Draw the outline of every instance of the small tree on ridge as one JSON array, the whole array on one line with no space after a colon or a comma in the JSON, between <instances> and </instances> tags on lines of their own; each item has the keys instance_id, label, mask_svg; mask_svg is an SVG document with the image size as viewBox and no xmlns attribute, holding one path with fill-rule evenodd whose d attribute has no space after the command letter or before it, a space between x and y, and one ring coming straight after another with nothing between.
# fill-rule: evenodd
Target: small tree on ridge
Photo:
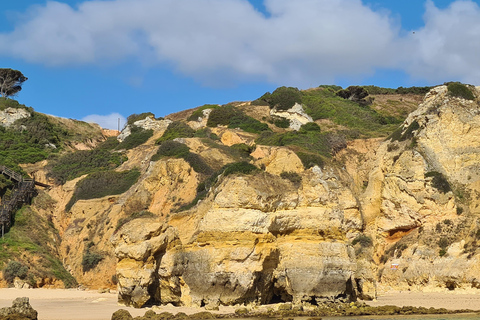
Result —
<instances>
[{"instance_id":1,"label":"small tree on ridge","mask_svg":"<svg viewBox=\"0 0 480 320\"><path fill-rule=\"evenodd\" d=\"M0 97L7 97L12 96L16 94L22 90L22 83L29 79L23 75L20 71L8 68L0 68Z\"/></svg>"}]
</instances>

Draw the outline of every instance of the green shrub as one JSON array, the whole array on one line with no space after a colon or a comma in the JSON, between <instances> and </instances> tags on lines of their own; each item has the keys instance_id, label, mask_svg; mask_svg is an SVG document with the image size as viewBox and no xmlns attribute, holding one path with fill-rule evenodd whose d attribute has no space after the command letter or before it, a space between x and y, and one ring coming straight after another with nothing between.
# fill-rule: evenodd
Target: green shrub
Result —
<instances>
[{"instance_id":1,"label":"green shrub","mask_svg":"<svg viewBox=\"0 0 480 320\"><path fill-rule=\"evenodd\" d=\"M455 97L462 98L468 100L475 100L475 97L471 90L465 85L461 83L457 82L450 82L452 83L448 83L447 88L449 95Z\"/></svg>"},{"instance_id":2,"label":"green shrub","mask_svg":"<svg viewBox=\"0 0 480 320\"><path fill-rule=\"evenodd\" d=\"M53 178L58 182L63 184L68 181L86 174L114 169L124 162L125 158L122 154L115 152L111 152L106 149L98 148L99 149L87 150L81 150L66 154L50 161L48 166L49 176Z\"/></svg>"},{"instance_id":3,"label":"green shrub","mask_svg":"<svg viewBox=\"0 0 480 320\"><path fill-rule=\"evenodd\" d=\"M215 109L219 107L218 105L207 104L197 108L190 116L187 120L190 121L197 121L201 116L203 119L203 111L207 109Z\"/></svg>"},{"instance_id":4,"label":"green shrub","mask_svg":"<svg viewBox=\"0 0 480 320\"><path fill-rule=\"evenodd\" d=\"M336 85L321 85L317 87L331 92L334 93L338 91L344 89L340 86Z\"/></svg>"},{"instance_id":5,"label":"green shrub","mask_svg":"<svg viewBox=\"0 0 480 320\"><path fill-rule=\"evenodd\" d=\"M361 101L368 96L368 92L363 87L357 86L349 86L348 88L340 90L336 93L336 95L344 99L348 99L354 101Z\"/></svg>"},{"instance_id":6,"label":"green shrub","mask_svg":"<svg viewBox=\"0 0 480 320\"><path fill-rule=\"evenodd\" d=\"M444 193L451 191L451 188L449 183L442 173L434 171L430 171L425 174L425 177L433 177L432 180L432 186L441 192Z\"/></svg>"},{"instance_id":7,"label":"green shrub","mask_svg":"<svg viewBox=\"0 0 480 320\"><path fill-rule=\"evenodd\" d=\"M32 110L31 108L27 108L25 105L21 104L16 100L9 98L4 97L0 97L0 110L2 110L2 111L8 108L23 108L28 110L28 111Z\"/></svg>"},{"instance_id":8,"label":"green shrub","mask_svg":"<svg viewBox=\"0 0 480 320\"><path fill-rule=\"evenodd\" d=\"M178 138L190 138L194 136L195 132L191 127L184 123L179 121L175 121L171 123L170 123L162 136L158 141L157 139L157 143L160 143L164 141L171 140Z\"/></svg>"},{"instance_id":9,"label":"green shrub","mask_svg":"<svg viewBox=\"0 0 480 320\"><path fill-rule=\"evenodd\" d=\"M100 254L96 252L92 252L89 247L84 253L82 260L82 264L83 272L87 272L93 269L102 261L104 257Z\"/></svg>"},{"instance_id":10,"label":"green shrub","mask_svg":"<svg viewBox=\"0 0 480 320\"><path fill-rule=\"evenodd\" d=\"M259 133L263 131L269 131L268 125L246 115L240 110L230 105L226 105L215 109L211 112L209 118L207 122L207 127L216 127L219 125L227 126L230 128L238 128L244 131L254 133Z\"/></svg>"},{"instance_id":11,"label":"green shrub","mask_svg":"<svg viewBox=\"0 0 480 320\"><path fill-rule=\"evenodd\" d=\"M183 157L189 153L190 151L189 147L182 143L175 141L171 140L167 140L167 141L162 142L156 154L152 156L151 161L157 161L161 159L163 157L174 157L179 158Z\"/></svg>"},{"instance_id":12,"label":"green shrub","mask_svg":"<svg viewBox=\"0 0 480 320\"><path fill-rule=\"evenodd\" d=\"M25 279L28 273L28 267L19 262L15 261L9 261L6 267L4 268L3 273L3 277L7 283L12 284L15 277L19 277L21 279Z\"/></svg>"},{"instance_id":13,"label":"green shrub","mask_svg":"<svg viewBox=\"0 0 480 320\"><path fill-rule=\"evenodd\" d=\"M350 131L360 132L362 137L387 137L396 127L396 125L404 120L381 115L375 110L366 105L360 101L353 101L339 97L331 90L322 89L324 90L311 90L302 92L302 104L306 113L311 116L313 120L328 119L338 125L345 127Z\"/></svg>"},{"instance_id":14,"label":"green shrub","mask_svg":"<svg viewBox=\"0 0 480 320\"><path fill-rule=\"evenodd\" d=\"M204 161L202 157L197 154L189 152L189 153L184 156L183 155L184 160L188 162L195 172L203 174L208 175L212 174L213 172L212 168Z\"/></svg>"},{"instance_id":15,"label":"green shrub","mask_svg":"<svg viewBox=\"0 0 480 320\"><path fill-rule=\"evenodd\" d=\"M255 166L245 161L241 161L243 162L239 162L228 164L225 166L223 172L224 176L226 176L239 173L240 174L251 174L260 170Z\"/></svg>"},{"instance_id":16,"label":"green shrub","mask_svg":"<svg viewBox=\"0 0 480 320\"><path fill-rule=\"evenodd\" d=\"M273 120L273 124L278 127L281 128L289 128L290 124L290 120L282 117L274 117Z\"/></svg>"},{"instance_id":17,"label":"green shrub","mask_svg":"<svg viewBox=\"0 0 480 320\"><path fill-rule=\"evenodd\" d=\"M164 157L169 157L182 158L189 163L195 172L210 175L213 171L209 165L205 163L201 156L198 155L189 151L190 150L187 145L171 140L169 140L162 143L156 154L152 156L151 161L157 161Z\"/></svg>"},{"instance_id":18,"label":"green shrub","mask_svg":"<svg viewBox=\"0 0 480 320\"><path fill-rule=\"evenodd\" d=\"M270 131L270 130L267 124L259 121L251 117L247 116L242 113L237 115L230 119L230 121L228 125L229 128L240 129L246 132L255 133L260 133L264 131Z\"/></svg>"},{"instance_id":19,"label":"green shrub","mask_svg":"<svg viewBox=\"0 0 480 320\"><path fill-rule=\"evenodd\" d=\"M297 154L305 168L308 169L315 166L319 166L321 168L325 167L324 166L324 161L322 157L320 155L316 154L300 152L295 153Z\"/></svg>"},{"instance_id":20,"label":"green shrub","mask_svg":"<svg viewBox=\"0 0 480 320\"><path fill-rule=\"evenodd\" d=\"M146 113L137 114L133 114L127 117L127 124L129 125L133 125L134 122L141 120L143 120L148 117L153 117L154 119L155 115L154 114L150 112L146 112Z\"/></svg>"},{"instance_id":21,"label":"green shrub","mask_svg":"<svg viewBox=\"0 0 480 320\"><path fill-rule=\"evenodd\" d=\"M210 128L206 127L198 130L195 132L194 137L201 138L207 138L215 141L220 139L217 135L212 132Z\"/></svg>"},{"instance_id":22,"label":"green shrub","mask_svg":"<svg viewBox=\"0 0 480 320\"><path fill-rule=\"evenodd\" d=\"M385 88L372 85L368 85L366 86L362 86L368 93L369 94L373 95L394 94L396 93L396 90L391 88Z\"/></svg>"},{"instance_id":23,"label":"green shrub","mask_svg":"<svg viewBox=\"0 0 480 320\"><path fill-rule=\"evenodd\" d=\"M445 249L450 245L450 241L445 237L444 237L440 238L440 239L438 243L438 246L443 249Z\"/></svg>"},{"instance_id":24,"label":"green shrub","mask_svg":"<svg viewBox=\"0 0 480 320\"><path fill-rule=\"evenodd\" d=\"M320 126L316 123L314 122L310 122L301 126L298 132L300 133L315 132L320 132L321 130Z\"/></svg>"},{"instance_id":25,"label":"green shrub","mask_svg":"<svg viewBox=\"0 0 480 320\"><path fill-rule=\"evenodd\" d=\"M124 139L116 148L117 150L126 149L132 149L144 143L150 138L153 136L153 130L146 130L140 127L134 126L134 124L131 128L131 134Z\"/></svg>"},{"instance_id":26,"label":"green shrub","mask_svg":"<svg viewBox=\"0 0 480 320\"><path fill-rule=\"evenodd\" d=\"M97 149L106 150L110 151L115 149L120 143L117 139L117 137L108 137L106 140L97 146Z\"/></svg>"},{"instance_id":27,"label":"green shrub","mask_svg":"<svg viewBox=\"0 0 480 320\"><path fill-rule=\"evenodd\" d=\"M392 133L389 137L389 138L392 142L395 141L403 141L414 138L414 136L413 132L419 129L420 127L419 123L415 120L407 127L407 128L404 132L403 130L403 126L400 127Z\"/></svg>"},{"instance_id":28,"label":"green shrub","mask_svg":"<svg viewBox=\"0 0 480 320\"><path fill-rule=\"evenodd\" d=\"M230 123L231 119L235 117L239 117L243 114L241 111L230 105L226 105L215 109L210 113L209 118L207 122L207 126L210 127L216 127L220 125L223 126L228 126Z\"/></svg>"},{"instance_id":29,"label":"green shrub","mask_svg":"<svg viewBox=\"0 0 480 320\"><path fill-rule=\"evenodd\" d=\"M254 146L250 146L244 143L239 143L241 144L235 144L229 147L232 149L236 151L239 156L245 158L249 157L251 153L255 150L256 147Z\"/></svg>"},{"instance_id":30,"label":"green shrub","mask_svg":"<svg viewBox=\"0 0 480 320\"><path fill-rule=\"evenodd\" d=\"M295 186L299 186L301 184L302 180L302 178L298 173L294 172L282 172L280 175L281 178L284 179L288 180L294 184Z\"/></svg>"},{"instance_id":31,"label":"green shrub","mask_svg":"<svg viewBox=\"0 0 480 320\"><path fill-rule=\"evenodd\" d=\"M133 170L120 172L112 171L95 172L80 180L77 184L73 195L66 207L66 211L69 211L73 205L77 200L81 200L99 198L107 196L120 194L126 192L138 179L141 173L135 169Z\"/></svg>"},{"instance_id":32,"label":"green shrub","mask_svg":"<svg viewBox=\"0 0 480 320\"><path fill-rule=\"evenodd\" d=\"M394 91L398 94L417 94L424 95L430 91L433 87L431 86L419 87L412 86L414 87L409 87L405 88L403 87L399 87Z\"/></svg>"},{"instance_id":33,"label":"green shrub","mask_svg":"<svg viewBox=\"0 0 480 320\"><path fill-rule=\"evenodd\" d=\"M283 87L285 86L277 88L273 93L267 93L258 99L264 101L272 108L276 108L278 110L287 110L294 106L297 103L302 104L302 95L298 88L290 87Z\"/></svg>"}]
</instances>

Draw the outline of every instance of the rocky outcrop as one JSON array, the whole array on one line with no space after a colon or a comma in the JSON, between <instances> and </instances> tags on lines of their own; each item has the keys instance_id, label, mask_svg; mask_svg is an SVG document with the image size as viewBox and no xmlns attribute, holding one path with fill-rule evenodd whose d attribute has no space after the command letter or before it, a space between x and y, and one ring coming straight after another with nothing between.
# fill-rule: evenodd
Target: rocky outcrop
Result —
<instances>
[{"instance_id":1,"label":"rocky outcrop","mask_svg":"<svg viewBox=\"0 0 480 320\"><path fill-rule=\"evenodd\" d=\"M172 121L167 119L168 120L157 120L152 117L149 116L142 120L135 121L132 125L139 127L145 130L164 131L165 131L168 126ZM121 132L118 136L117 134L117 140L121 142L127 137L131 134L131 125L127 125Z\"/></svg>"},{"instance_id":2,"label":"rocky outcrop","mask_svg":"<svg viewBox=\"0 0 480 320\"><path fill-rule=\"evenodd\" d=\"M9 107L4 110L0 110L0 125L5 127L9 127L10 126L17 120L24 118L30 117L31 115L28 111L22 108L13 108Z\"/></svg>"},{"instance_id":3,"label":"rocky outcrop","mask_svg":"<svg viewBox=\"0 0 480 320\"><path fill-rule=\"evenodd\" d=\"M355 200L351 193L345 192L333 171L326 172L316 167L302 174L302 186L299 191L292 183L277 176L268 174L248 177L242 176L224 179L209 198L201 204L195 213L172 216L168 224L151 223L147 226L139 221L135 221L123 227L112 240L116 248L117 266L121 301L138 307L147 301L178 305L211 306L244 303L269 303L273 301L319 301L341 297L349 298L353 293L352 280L356 266L353 250L346 242L347 238L361 229L361 217Z\"/></svg>"},{"instance_id":4,"label":"rocky outcrop","mask_svg":"<svg viewBox=\"0 0 480 320\"><path fill-rule=\"evenodd\" d=\"M480 163L479 143L480 131L480 116L478 102L451 97L445 85L432 89L417 110L409 115L401 129L379 147L373 169L370 173L367 187L361 198L367 232L377 239L374 257L379 266L379 284L385 290L392 288L403 290L435 290L461 288L475 288L478 276L478 256L476 252L476 233L479 227L478 214L478 199ZM471 88L477 96L479 89Z\"/></svg>"},{"instance_id":5,"label":"rocky outcrop","mask_svg":"<svg viewBox=\"0 0 480 320\"><path fill-rule=\"evenodd\" d=\"M296 103L294 106L287 110L281 111L274 109L270 110L270 115L285 118L290 121L290 128L294 130L298 131L302 125L307 124L305 123L313 122L313 119L307 114L305 112L301 104Z\"/></svg>"},{"instance_id":6,"label":"rocky outcrop","mask_svg":"<svg viewBox=\"0 0 480 320\"><path fill-rule=\"evenodd\" d=\"M3 308L0 309L0 319L4 319L9 320L9 319L16 320L16 319L21 320L37 320L37 315L38 315L37 311L32 308L29 302L29 297L23 297L21 298L17 298L12 302L12 306Z\"/></svg>"}]
</instances>

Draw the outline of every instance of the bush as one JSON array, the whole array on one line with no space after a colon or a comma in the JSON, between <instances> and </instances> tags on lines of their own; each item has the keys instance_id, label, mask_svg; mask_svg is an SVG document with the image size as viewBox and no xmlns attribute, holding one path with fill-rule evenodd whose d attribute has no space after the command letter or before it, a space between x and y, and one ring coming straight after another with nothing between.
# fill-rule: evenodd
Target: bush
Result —
<instances>
[{"instance_id":1,"label":"bush","mask_svg":"<svg viewBox=\"0 0 480 320\"><path fill-rule=\"evenodd\" d=\"M133 114L127 117L127 124L131 126L132 126L134 122L141 120L143 120L148 117L153 117L154 119L155 115L154 114L150 112L146 112L146 113L137 114Z\"/></svg>"},{"instance_id":2,"label":"bush","mask_svg":"<svg viewBox=\"0 0 480 320\"><path fill-rule=\"evenodd\" d=\"M48 166L49 176L53 178L58 182L63 184L65 182L86 174L114 169L124 162L125 158L120 154L115 152L111 152L102 148L90 150L81 150L66 154L58 158L51 161Z\"/></svg>"},{"instance_id":3,"label":"bush","mask_svg":"<svg viewBox=\"0 0 480 320\"><path fill-rule=\"evenodd\" d=\"M302 104L302 95L298 88L290 87L283 87L285 86L277 88L273 93L267 93L262 96L259 100L264 101L272 108L276 108L278 110L287 110L294 106L297 103Z\"/></svg>"},{"instance_id":4,"label":"bush","mask_svg":"<svg viewBox=\"0 0 480 320\"><path fill-rule=\"evenodd\" d=\"M150 138L153 136L153 130L146 130L140 127L134 126L134 124L131 128L131 134L124 139L116 148L117 150L126 149L132 149L144 143Z\"/></svg>"},{"instance_id":5,"label":"bush","mask_svg":"<svg viewBox=\"0 0 480 320\"><path fill-rule=\"evenodd\" d=\"M194 153L190 152L188 146L179 142L170 140L162 143L159 149L156 154L152 156L151 161L157 161L164 157L168 157L183 158L187 162L188 162L195 172L209 175L214 171L205 162L200 156Z\"/></svg>"},{"instance_id":6,"label":"bush","mask_svg":"<svg viewBox=\"0 0 480 320\"><path fill-rule=\"evenodd\" d=\"M442 173L434 171L430 171L425 174L425 177L433 177L432 180L432 186L441 192L444 193L451 191L451 188L449 183Z\"/></svg>"},{"instance_id":7,"label":"bush","mask_svg":"<svg viewBox=\"0 0 480 320\"><path fill-rule=\"evenodd\" d=\"M93 269L103 260L103 256L100 253L92 252L89 247L84 253L82 260L82 264L83 272L87 272Z\"/></svg>"},{"instance_id":8,"label":"bush","mask_svg":"<svg viewBox=\"0 0 480 320\"><path fill-rule=\"evenodd\" d=\"M244 143L239 143L241 144L235 144L230 147L232 149L241 157L244 158L248 158L253 151L254 151L256 147L254 146L250 146Z\"/></svg>"},{"instance_id":9,"label":"bush","mask_svg":"<svg viewBox=\"0 0 480 320\"><path fill-rule=\"evenodd\" d=\"M189 152L189 153L184 156L183 155L184 160L188 162L195 172L203 174L208 175L212 174L213 172L212 168L204 161L202 157L197 154Z\"/></svg>"},{"instance_id":10,"label":"bush","mask_svg":"<svg viewBox=\"0 0 480 320\"><path fill-rule=\"evenodd\" d=\"M394 91L398 94L417 94L424 95L430 91L433 87L431 86L419 87L412 86L414 87L409 87L405 88L403 87L399 87Z\"/></svg>"},{"instance_id":11,"label":"bush","mask_svg":"<svg viewBox=\"0 0 480 320\"><path fill-rule=\"evenodd\" d=\"M220 139L216 134L212 133L210 128L204 128L197 130L194 135L194 137L201 138L207 138L213 140L220 140Z\"/></svg>"},{"instance_id":12,"label":"bush","mask_svg":"<svg viewBox=\"0 0 480 320\"><path fill-rule=\"evenodd\" d=\"M112 171L96 172L89 175L78 182L73 195L66 207L66 211L69 211L73 205L78 200L84 200L104 197L108 195L117 195L126 192L138 180L140 173L138 170L134 169L133 170L120 172Z\"/></svg>"},{"instance_id":13,"label":"bush","mask_svg":"<svg viewBox=\"0 0 480 320\"><path fill-rule=\"evenodd\" d=\"M195 132L191 127L184 123L179 121L175 121L171 123L170 123L162 136L158 141L157 139L157 143L160 143L164 141L171 140L178 138L190 138L194 136Z\"/></svg>"},{"instance_id":14,"label":"bush","mask_svg":"<svg viewBox=\"0 0 480 320\"><path fill-rule=\"evenodd\" d=\"M189 147L182 143L176 141L170 140L162 142L156 154L152 156L151 161L157 161L161 159L163 157L174 157L179 158L183 157L190 152L190 151Z\"/></svg>"},{"instance_id":15,"label":"bush","mask_svg":"<svg viewBox=\"0 0 480 320\"><path fill-rule=\"evenodd\" d=\"M393 117L384 116L374 109L367 106L368 101L354 101L342 98L338 96L331 90L311 90L302 92L302 104L306 113L311 116L313 120L328 119L336 124L344 127L349 131L362 132L358 138L365 137L385 137L394 130L399 123L403 122L404 118L397 119Z\"/></svg>"},{"instance_id":16,"label":"bush","mask_svg":"<svg viewBox=\"0 0 480 320\"><path fill-rule=\"evenodd\" d=\"M457 82L450 82L452 83L448 83L447 88L449 95L455 97L462 98L468 100L475 100L475 97L471 90L465 85L461 83Z\"/></svg>"},{"instance_id":17,"label":"bush","mask_svg":"<svg viewBox=\"0 0 480 320\"><path fill-rule=\"evenodd\" d=\"M120 143L117 139L117 137L108 137L105 141L98 145L96 149L98 149L110 151L115 149Z\"/></svg>"},{"instance_id":18,"label":"bush","mask_svg":"<svg viewBox=\"0 0 480 320\"><path fill-rule=\"evenodd\" d=\"M281 178L284 179L288 180L294 184L295 186L299 186L301 184L302 180L302 178L298 173L294 172L282 172L280 175Z\"/></svg>"},{"instance_id":19,"label":"bush","mask_svg":"<svg viewBox=\"0 0 480 320\"><path fill-rule=\"evenodd\" d=\"M338 91L344 89L340 86L336 85L321 85L317 87L331 92L334 93Z\"/></svg>"},{"instance_id":20,"label":"bush","mask_svg":"<svg viewBox=\"0 0 480 320\"><path fill-rule=\"evenodd\" d=\"M190 116L187 120L190 121L198 121L198 118L203 118L203 111L207 109L214 109L219 107L220 106L216 105L207 104L197 108Z\"/></svg>"},{"instance_id":21,"label":"bush","mask_svg":"<svg viewBox=\"0 0 480 320\"><path fill-rule=\"evenodd\" d=\"M296 154L300 159L305 168L308 169L315 166L319 166L321 168L325 167L324 166L324 162L323 158L319 155L310 153L298 152Z\"/></svg>"},{"instance_id":22,"label":"bush","mask_svg":"<svg viewBox=\"0 0 480 320\"><path fill-rule=\"evenodd\" d=\"M315 132L321 132L321 128L320 127L317 123L313 122L309 122L301 126L298 132L300 133Z\"/></svg>"},{"instance_id":23,"label":"bush","mask_svg":"<svg viewBox=\"0 0 480 320\"><path fill-rule=\"evenodd\" d=\"M273 120L273 124L278 127L281 128L289 128L290 124L290 120L282 117L274 117Z\"/></svg>"},{"instance_id":24,"label":"bush","mask_svg":"<svg viewBox=\"0 0 480 320\"><path fill-rule=\"evenodd\" d=\"M229 175L238 173L241 174L251 174L260 170L255 166L245 161L241 161L243 162L238 162L229 164L225 166L223 172L224 176L228 176Z\"/></svg>"},{"instance_id":25,"label":"bush","mask_svg":"<svg viewBox=\"0 0 480 320\"><path fill-rule=\"evenodd\" d=\"M3 271L3 277L7 283L12 284L16 276L17 277L21 279L25 279L28 273L28 267L19 262L15 261L9 261L7 265Z\"/></svg>"},{"instance_id":26,"label":"bush","mask_svg":"<svg viewBox=\"0 0 480 320\"><path fill-rule=\"evenodd\" d=\"M215 109L211 112L209 118L207 122L207 127L216 127L219 125L227 126L230 128L238 128L244 131L254 133L259 133L263 131L269 131L268 125L246 115L241 111L230 105L226 105Z\"/></svg>"},{"instance_id":27,"label":"bush","mask_svg":"<svg viewBox=\"0 0 480 320\"><path fill-rule=\"evenodd\" d=\"M419 129L420 127L419 123L415 120L407 127L407 128L404 132L403 130L403 126L400 127L392 133L389 137L389 138L392 142L395 141L404 141L408 139L412 139L414 136L413 132Z\"/></svg>"},{"instance_id":28,"label":"bush","mask_svg":"<svg viewBox=\"0 0 480 320\"><path fill-rule=\"evenodd\" d=\"M345 89L341 90L340 90L335 94L343 99L347 99L358 102L363 100L367 97L369 93L363 87L357 86L351 86Z\"/></svg>"}]
</instances>

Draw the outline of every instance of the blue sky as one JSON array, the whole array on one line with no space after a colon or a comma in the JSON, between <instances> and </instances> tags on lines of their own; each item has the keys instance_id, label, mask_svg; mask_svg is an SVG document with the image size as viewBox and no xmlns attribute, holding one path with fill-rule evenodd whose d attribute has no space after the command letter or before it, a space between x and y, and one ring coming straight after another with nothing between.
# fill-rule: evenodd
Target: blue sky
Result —
<instances>
[{"instance_id":1,"label":"blue sky","mask_svg":"<svg viewBox=\"0 0 480 320\"><path fill-rule=\"evenodd\" d=\"M117 118L124 118L133 113L152 112L160 116L206 104L222 104L233 101L252 100L283 85L304 89L324 84L335 84L343 86L371 84L386 87L435 85L448 81L460 81L480 86L480 0L405 0L401 1L319 0L108 0L76 1L15 0L3 2L0 14L0 67L18 69L28 78L16 99L40 112L68 118L94 120L104 127L117 128Z\"/></svg>"}]
</instances>

